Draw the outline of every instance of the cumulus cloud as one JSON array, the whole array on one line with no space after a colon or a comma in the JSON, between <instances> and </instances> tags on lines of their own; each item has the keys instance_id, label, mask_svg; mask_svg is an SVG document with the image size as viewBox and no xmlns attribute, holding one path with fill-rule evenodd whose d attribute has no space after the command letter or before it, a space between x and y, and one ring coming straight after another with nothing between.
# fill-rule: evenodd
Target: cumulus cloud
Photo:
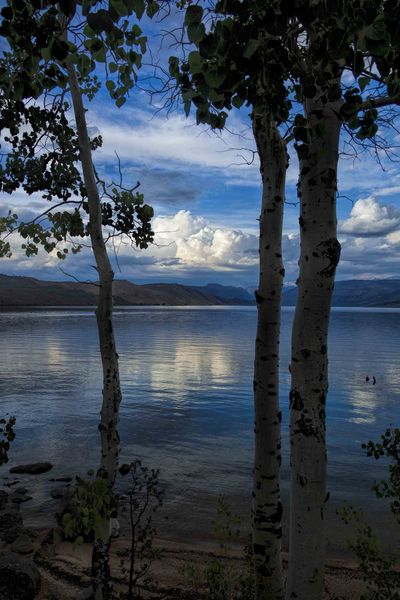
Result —
<instances>
[{"instance_id":1,"label":"cumulus cloud","mask_svg":"<svg viewBox=\"0 0 400 600\"><path fill-rule=\"evenodd\" d=\"M339 222L339 233L362 237L378 236L385 235L395 230L400 228L400 209L393 206L380 203L375 197L366 197L368 198L358 200L354 205L351 211L348 219Z\"/></svg>"},{"instance_id":2,"label":"cumulus cloud","mask_svg":"<svg viewBox=\"0 0 400 600\"><path fill-rule=\"evenodd\" d=\"M154 226L156 246L149 248L146 252L151 254L160 260L174 258L178 260L181 265L190 268L194 266L199 267L213 268L230 270L238 266L253 265L257 262L257 236L238 230L224 228L210 224L203 217L195 216L186 210L181 210L173 215L154 218Z\"/></svg>"}]
</instances>

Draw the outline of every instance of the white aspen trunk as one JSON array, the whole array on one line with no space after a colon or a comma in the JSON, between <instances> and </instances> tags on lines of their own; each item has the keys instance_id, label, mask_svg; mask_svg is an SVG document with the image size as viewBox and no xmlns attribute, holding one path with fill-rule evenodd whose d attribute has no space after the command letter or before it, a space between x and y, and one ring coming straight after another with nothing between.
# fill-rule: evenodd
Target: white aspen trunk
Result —
<instances>
[{"instance_id":1,"label":"white aspen trunk","mask_svg":"<svg viewBox=\"0 0 400 600\"><path fill-rule=\"evenodd\" d=\"M92 159L92 155L81 91L74 67L70 62L67 66L80 149L80 157L88 201L90 237L99 279L99 293L96 314L103 373L103 394L101 416L99 427L101 438L101 463L97 476L105 477L112 489L117 474L119 455L119 440L118 425L121 394L118 359L114 337L112 312L113 308L112 295L114 275L108 255L103 235L101 206ZM110 600L112 592L109 564L110 529L109 523L105 521L102 525L103 534L95 541L92 560L92 576L96 600Z\"/></svg>"},{"instance_id":2,"label":"white aspen trunk","mask_svg":"<svg viewBox=\"0 0 400 600\"><path fill-rule=\"evenodd\" d=\"M327 345L328 329L335 274L340 255L340 245L337 239L336 202L338 153L341 123L339 115L340 102L323 104L317 101L306 101L305 114L309 128L308 145L298 150L300 165L298 192L300 203L300 228L301 250L299 266L298 294L292 334L291 387L290 397L291 457L291 500L289 552L289 569L286 593L286 600L322 600L324 591L325 536L324 519L325 504L327 500L326 477L325 405L328 388L328 364Z\"/></svg>"},{"instance_id":3,"label":"white aspen trunk","mask_svg":"<svg viewBox=\"0 0 400 600\"><path fill-rule=\"evenodd\" d=\"M282 227L286 173L288 161L286 145L271 117L257 115L253 116L253 130L260 159L263 187L260 220L259 255L260 264L259 285L256 295L258 315L254 370L255 446L252 515L252 528L256 591L256 600L282 600L284 596L281 550L282 528L282 507L280 494L281 438L281 413L279 403L279 356L281 297L284 274L282 255Z\"/></svg>"}]
</instances>

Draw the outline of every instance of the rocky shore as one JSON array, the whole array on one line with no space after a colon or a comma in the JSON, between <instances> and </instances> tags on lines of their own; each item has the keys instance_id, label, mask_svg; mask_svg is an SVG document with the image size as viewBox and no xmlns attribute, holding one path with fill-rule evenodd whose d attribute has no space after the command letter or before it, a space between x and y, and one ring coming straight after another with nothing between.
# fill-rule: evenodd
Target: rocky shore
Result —
<instances>
[{"instance_id":1,"label":"rocky shore","mask_svg":"<svg viewBox=\"0 0 400 600\"><path fill-rule=\"evenodd\" d=\"M55 529L45 527L25 528L21 507L31 500L29 485L24 477L24 487L18 479L9 479L0 491L0 600L91 600L90 578L92 545L83 543L79 544L63 541ZM211 561L217 558L233 564L243 560L243 549L240 543L231 547L227 556L220 557L221 551L216 541L177 539L156 539L155 545L159 551L159 557L153 563L151 576L154 586L145 586L141 591L143 598L163 600L201 600L202 585L193 575L188 577L188 573L201 573ZM364 586L362 577L355 564L348 559L328 559L326 582L326 600L354 600L359 598ZM130 539L124 534L112 543L111 562L116 598L123 598L127 589L124 559L130 549ZM33 491L35 475L51 471L52 463L35 463L31 465L19 465L9 470L12 475L22 474L31 476ZM55 485L50 492L51 498L57 499L59 511L73 478L65 476L49 480Z\"/></svg>"}]
</instances>

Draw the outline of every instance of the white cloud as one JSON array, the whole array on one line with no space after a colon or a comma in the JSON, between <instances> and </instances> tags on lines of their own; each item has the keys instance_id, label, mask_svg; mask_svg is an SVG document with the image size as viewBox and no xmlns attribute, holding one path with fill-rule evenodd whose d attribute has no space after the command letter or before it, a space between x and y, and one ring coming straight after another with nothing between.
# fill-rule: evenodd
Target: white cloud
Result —
<instances>
[{"instance_id":1,"label":"white cloud","mask_svg":"<svg viewBox=\"0 0 400 600\"><path fill-rule=\"evenodd\" d=\"M201 267L209 269L230 270L240 266L257 264L257 236L238 230L224 228L208 223L204 218L192 215L188 210L181 210L173 215L154 218L155 245L146 250L146 254L153 256L160 261L164 259L176 259L179 265L184 268Z\"/></svg>"},{"instance_id":2,"label":"white cloud","mask_svg":"<svg viewBox=\"0 0 400 600\"><path fill-rule=\"evenodd\" d=\"M339 222L339 232L355 236L378 236L387 234L395 230L400 228L400 209L393 206L381 203L373 197L368 197L357 201L351 210L349 218Z\"/></svg>"},{"instance_id":3,"label":"white cloud","mask_svg":"<svg viewBox=\"0 0 400 600\"><path fill-rule=\"evenodd\" d=\"M241 134L236 134L231 131L213 132L206 126L197 126L193 118L187 118L176 113L166 118L165 114L153 115L148 111L138 110L134 112L127 109L124 113L124 121L114 121L105 117L102 113L93 114L91 120L103 137L103 147L96 151L96 162L101 161L108 164L116 161L115 152L117 152L124 168L124 163L133 163L149 169L166 168L174 170L180 167L191 168L193 177L200 175L198 169L212 171L218 168L221 179L235 178L235 184L250 185L260 185L258 156L250 166L245 160L250 162L253 157L254 141L250 130L244 130L243 123L237 122L237 130ZM231 127L235 129L234 122Z\"/></svg>"}]
</instances>

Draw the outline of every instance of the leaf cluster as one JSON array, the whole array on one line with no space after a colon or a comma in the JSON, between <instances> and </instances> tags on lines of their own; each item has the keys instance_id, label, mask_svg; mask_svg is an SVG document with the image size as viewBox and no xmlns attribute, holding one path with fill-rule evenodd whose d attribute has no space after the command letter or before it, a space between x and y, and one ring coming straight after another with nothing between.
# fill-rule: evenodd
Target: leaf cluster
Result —
<instances>
[{"instance_id":1,"label":"leaf cluster","mask_svg":"<svg viewBox=\"0 0 400 600\"><path fill-rule=\"evenodd\" d=\"M12 193L21 187L28 195L39 191L47 201L57 200L57 204L28 222L18 221L16 216L0 217L0 256L11 256L9 237L16 230L24 239L22 247L28 256L37 254L40 245L48 252L56 251L61 260L70 252L65 242L71 243L73 254L82 248L79 239L88 236L88 208L85 188L79 168L80 149L76 132L67 119L70 107L65 100L68 82L66 71L67 60L74 64L80 79L81 90L91 99L101 86L93 72L97 63L104 63L107 78L106 87L118 106L122 105L135 81L147 40L133 17L141 18L145 10L150 17L158 11L158 3L150 0L112 0L106 10L97 0L64 3L9 0L1 12L0 35L4 36L10 49L0 60L0 128L4 133L4 151L0 159L0 191ZM114 185L111 194L108 188L102 207L103 225L112 228L112 235L128 235L137 247L144 248L154 239L151 228L152 208L144 203L143 195ZM91 140L92 151L101 146L102 140L99 135Z\"/></svg>"},{"instance_id":2,"label":"leaf cluster","mask_svg":"<svg viewBox=\"0 0 400 600\"><path fill-rule=\"evenodd\" d=\"M144 198L143 194L129 190L121 189L113 186L111 192L111 202L107 201L102 202L102 213L103 225L111 228L119 235L125 234L141 249L145 248L153 241L154 235L151 226L151 220L154 214L153 208L144 202Z\"/></svg>"},{"instance_id":3,"label":"leaf cluster","mask_svg":"<svg viewBox=\"0 0 400 600\"><path fill-rule=\"evenodd\" d=\"M76 477L76 483L63 514L58 517L58 521L66 540L74 541L78 543L91 542L95 539L102 536L104 523L108 523L113 512L116 511L118 503L117 499L113 493L106 478L98 477L86 480Z\"/></svg>"},{"instance_id":4,"label":"leaf cluster","mask_svg":"<svg viewBox=\"0 0 400 600\"><path fill-rule=\"evenodd\" d=\"M194 105L197 122L207 123L214 128L223 128L230 109L244 105L253 108L253 115L269 114L279 123L288 122L296 103L316 99L321 106L329 102L340 102L341 116L345 122L350 121L360 140L375 136L377 129L377 114L372 103L354 102L356 95L361 97L368 86L372 86L370 99L387 94L396 103L400 98L399 76L400 70L400 0L322 0L293 2L272 0L221 0L217 2L186 3L185 31L190 44L196 48L183 60L171 56L169 63L170 76L176 80L180 89L186 115ZM345 94L346 88L341 81L344 71L351 71L357 84L350 94Z\"/></svg>"},{"instance_id":5,"label":"leaf cluster","mask_svg":"<svg viewBox=\"0 0 400 600\"><path fill-rule=\"evenodd\" d=\"M82 0L59 3L54 0L22 2L18 0L7 0L7 5L1 10L0 35L6 39L11 51L4 55L14 62L16 67L11 72L4 63L0 66L0 85L2 89L13 88L13 96L18 99L37 98L45 91L64 89L69 85L65 62L69 61L74 64L81 83L95 88L100 85L93 73L97 64L103 63L106 74L106 88L118 107L126 102L126 96L137 80L137 73L147 46L147 39L133 17L140 19L145 11L150 17L157 13L159 6L155 0L110 0L107 10L101 0Z\"/></svg>"},{"instance_id":6,"label":"leaf cluster","mask_svg":"<svg viewBox=\"0 0 400 600\"><path fill-rule=\"evenodd\" d=\"M400 428L388 428L381 437L381 441L377 442L370 441L362 446L367 452L367 456L373 456L376 460L382 457L386 457L391 461L388 467L389 476L387 480L382 480L373 486L373 490L378 498L385 498L391 500L390 507L400 525Z\"/></svg>"},{"instance_id":7,"label":"leaf cluster","mask_svg":"<svg viewBox=\"0 0 400 600\"><path fill-rule=\"evenodd\" d=\"M358 564L363 576L367 588L366 592L361 595L360 600L400 600L400 574L396 567L396 562L394 557L389 555L382 547L379 542L377 537L372 528L364 519L362 513L355 510L350 506L346 505L338 512L342 519L347 524L352 524L356 532L355 538L350 544L351 549L353 550L358 560Z\"/></svg>"},{"instance_id":8,"label":"leaf cluster","mask_svg":"<svg viewBox=\"0 0 400 600\"><path fill-rule=\"evenodd\" d=\"M356 532L355 538L350 544L356 555L367 586L367 592L361 596L361 600L400 600L400 573L396 565L396 557L390 554L382 548L375 533L370 525L365 520L362 513L354 510L351 506L347 505L338 512L346 524L353 524ZM398 524L400 524L400 429L388 427L378 442L370 441L361 445L368 455L377 459L385 458L389 460L388 471L388 478L375 484L372 488L377 497L391 500L390 509Z\"/></svg>"}]
</instances>

